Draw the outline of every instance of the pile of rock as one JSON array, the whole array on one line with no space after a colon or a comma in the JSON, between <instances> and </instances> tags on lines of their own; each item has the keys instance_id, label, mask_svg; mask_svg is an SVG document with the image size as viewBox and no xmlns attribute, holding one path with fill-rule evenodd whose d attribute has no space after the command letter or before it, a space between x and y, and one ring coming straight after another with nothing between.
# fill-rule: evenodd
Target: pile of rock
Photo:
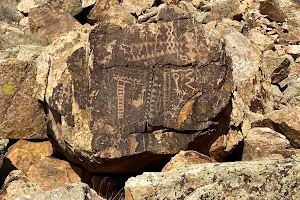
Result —
<instances>
[{"instance_id":1,"label":"pile of rock","mask_svg":"<svg viewBox=\"0 0 300 200\"><path fill-rule=\"evenodd\" d=\"M220 199L224 197L238 197L242 199L299 199L300 194L297 182L300 178L299 163L300 131L300 36L300 3L292 0L143 0L139 1L129 0L38 0L5 0L0 3L0 167L0 199L53 199L100 199L105 198L110 199ZM163 171L151 172L133 178L142 171Z\"/></svg>"}]
</instances>

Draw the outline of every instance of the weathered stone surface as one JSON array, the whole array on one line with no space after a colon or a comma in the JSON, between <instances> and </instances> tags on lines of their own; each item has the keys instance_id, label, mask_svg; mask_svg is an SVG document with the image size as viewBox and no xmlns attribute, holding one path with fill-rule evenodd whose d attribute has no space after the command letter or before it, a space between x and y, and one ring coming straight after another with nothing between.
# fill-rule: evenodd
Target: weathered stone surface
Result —
<instances>
[{"instance_id":1,"label":"weathered stone surface","mask_svg":"<svg viewBox=\"0 0 300 200\"><path fill-rule=\"evenodd\" d=\"M19 141L10 147L7 152L6 157L10 159L11 163L19 170L23 171L24 173L28 172L28 171L33 164L40 161L43 158L52 155L53 151L51 143L47 141L45 142L31 142L23 140L19 140Z\"/></svg>"},{"instance_id":2,"label":"weathered stone surface","mask_svg":"<svg viewBox=\"0 0 300 200\"><path fill-rule=\"evenodd\" d=\"M65 185L63 184L69 183L80 182L80 178L73 170L68 162L49 157L53 153L52 146L50 142L31 142L20 140L18 142L9 148L6 157L10 159L11 163L19 170L20 170L26 174L29 180L33 181L38 184L46 190L50 190Z\"/></svg>"},{"instance_id":3,"label":"weathered stone surface","mask_svg":"<svg viewBox=\"0 0 300 200\"><path fill-rule=\"evenodd\" d=\"M149 8L153 5L155 0L142 0L138 1L132 0L123 0L121 4L125 9L131 13L135 13L139 15L145 10Z\"/></svg>"},{"instance_id":4,"label":"weathered stone surface","mask_svg":"<svg viewBox=\"0 0 300 200\"><path fill-rule=\"evenodd\" d=\"M49 157L45 157L32 165L26 174L28 178L38 184L45 190L51 190L56 188L61 187L68 183L75 183L80 182L80 178L73 170L68 162L61 160Z\"/></svg>"},{"instance_id":5,"label":"weathered stone surface","mask_svg":"<svg viewBox=\"0 0 300 200\"><path fill-rule=\"evenodd\" d=\"M127 200L145 199L221 199L225 197L229 199L239 198L244 200L249 199L279 199L300 199L298 182L300 181L300 168L299 155L291 159L277 160L269 160L246 162L218 163L209 163L197 165L193 165L175 170L164 172L152 173L148 173L129 179L125 185L125 195Z\"/></svg>"},{"instance_id":6,"label":"weathered stone surface","mask_svg":"<svg viewBox=\"0 0 300 200\"><path fill-rule=\"evenodd\" d=\"M8 138L19 139L17 138L30 139L40 139L46 137L44 112L38 101L34 97L34 89L36 85L35 81L36 75L36 69L31 63L19 61L14 59L8 59L0 62L0 66L1 70L0 75L0 100L1 98L0 107L0 131L1 129L0 138L4 139Z\"/></svg>"},{"instance_id":7,"label":"weathered stone surface","mask_svg":"<svg viewBox=\"0 0 300 200\"><path fill-rule=\"evenodd\" d=\"M72 14L70 15L75 15L79 13L82 9L82 6L86 6L90 4L91 3L86 1L82 2L79 0L34 0L21 0L17 7L20 12L25 13L29 13L31 9L36 8L43 5L43 4L47 4L50 6L63 11L64 12Z\"/></svg>"},{"instance_id":8,"label":"weathered stone surface","mask_svg":"<svg viewBox=\"0 0 300 200\"><path fill-rule=\"evenodd\" d=\"M173 170L181 167L190 165L195 164L199 164L216 162L216 161L207 156L197 152L189 150L190 151L181 151L170 160L171 161L167 163L162 170L162 172L167 171Z\"/></svg>"},{"instance_id":9,"label":"weathered stone surface","mask_svg":"<svg viewBox=\"0 0 300 200\"><path fill-rule=\"evenodd\" d=\"M94 190L90 189L87 185L83 183L79 183L67 184L62 187L48 191L46 191L36 183L28 179L24 173L16 170L11 172L5 181L4 185L0 191L0 199L5 200L11 200L15 199L24 200L58 200L62 199L87 200L85 199L94 200L105 200L99 196Z\"/></svg>"},{"instance_id":10,"label":"weathered stone surface","mask_svg":"<svg viewBox=\"0 0 300 200\"><path fill-rule=\"evenodd\" d=\"M259 9L262 14L266 15L272 19L277 21L278 22L284 22L288 17L292 16L294 12L299 11L300 7L300 2L291 0L264 0L260 2L260 5Z\"/></svg>"},{"instance_id":11,"label":"weathered stone surface","mask_svg":"<svg viewBox=\"0 0 300 200\"><path fill-rule=\"evenodd\" d=\"M225 36L226 44L226 51L228 55L232 58L233 78L234 86L235 90L233 94L233 108L231 116L231 124L235 126L242 125L243 133L247 127L246 122L248 119L246 113L249 111L257 113L267 113L273 110L273 104L270 86L271 78L266 76L263 70L262 61L262 55L260 51L251 43L249 39L242 34L238 32L232 32Z\"/></svg>"},{"instance_id":12,"label":"weathered stone surface","mask_svg":"<svg viewBox=\"0 0 300 200\"><path fill-rule=\"evenodd\" d=\"M231 77L230 62L225 56L221 38L216 31L200 24L191 19L179 19L173 21L144 24L122 29L120 27L101 24L92 31L89 38L91 52L84 46L75 51L68 59L64 74L55 75L62 69L51 68L48 79L48 85L46 91L46 100L51 108L52 118L50 125L56 140L64 148L74 149L87 152L100 152L90 157L97 159L111 159L141 153L148 151L166 154L185 146L196 137L198 133L190 134L173 133L169 131L156 134L142 134L159 128L163 128L180 131L197 131L207 128L211 124L217 123L214 119L228 104L231 93ZM88 166L94 170L101 171L101 165ZM172 134L178 144L173 146ZM165 142L164 146L156 145Z\"/></svg>"},{"instance_id":13,"label":"weathered stone surface","mask_svg":"<svg viewBox=\"0 0 300 200\"><path fill-rule=\"evenodd\" d=\"M88 16L89 19L94 21L101 22L101 23L105 22L117 25L122 27L134 25L136 22L135 18L123 7L120 4L118 0L98 0Z\"/></svg>"},{"instance_id":14,"label":"weathered stone surface","mask_svg":"<svg viewBox=\"0 0 300 200\"><path fill-rule=\"evenodd\" d=\"M40 199L47 200L58 200L62 199L83 200L105 200L104 198L100 197L97 193L97 192L90 188L87 184L81 183L75 183L71 184L66 184L65 186L55 189L49 191L39 192L28 195L19 196L18 198L21 200L42 200Z\"/></svg>"},{"instance_id":15,"label":"weathered stone surface","mask_svg":"<svg viewBox=\"0 0 300 200\"><path fill-rule=\"evenodd\" d=\"M298 107L294 107L292 108L288 108L280 110L277 110L267 114L266 118L270 119L274 124L274 128L276 131L281 133L286 136L286 137L290 142L293 146L299 148L300 146L300 108Z\"/></svg>"},{"instance_id":16,"label":"weathered stone surface","mask_svg":"<svg viewBox=\"0 0 300 200\"><path fill-rule=\"evenodd\" d=\"M18 170L13 170L7 177L1 190L0 191L0 199L5 200L12 200L24 195L28 195L32 193L41 192L43 191L43 188L38 185L38 184L33 182L29 180L23 172Z\"/></svg>"},{"instance_id":17,"label":"weathered stone surface","mask_svg":"<svg viewBox=\"0 0 300 200\"><path fill-rule=\"evenodd\" d=\"M285 53L292 54L300 55L300 45L290 45L288 46L287 46L285 50L287 52Z\"/></svg>"},{"instance_id":18,"label":"weathered stone surface","mask_svg":"<svg viewBox=\"0 0 300 200\"><path fill-rule=\"evenodd\" d=\"M241 132L234 130L230 130L229 129L228 134L219 136L211 145L209 149L209 153L210 157L220 162L221 161L232 152L232 151L244 138L244 137Z\"/></svg>"},{"instance_id":19,"label":"weathered stone surface","mask_svg":"<svg viewBox=\"0 0 300 200\"><path fill-rule=\"evenodd\" d=\"M71 14L59 11L57 8L53 8L46 4L41 6L40 7L31 9L29 13L28 14L29 18L29 22L30 28L33 33L51 38L55 38L59 35L63 33L65 33L81 25L73 18Z\"/></svg>"},{"instance_id":20,"label":"weathered stone surface","mask_svg":"<svg viewBox=\"0 0 300 200\"><path fill-rule=\"evenodd\" d=\"M253 160L258 159L261 157L265 157L269 155L274 153L276 151L282 150L290 147L290 143L284 136L269 128L253 128L248 131L247 135L244 140L244 148L243 153L242 160Z\"/></svg>"}]
</instances>

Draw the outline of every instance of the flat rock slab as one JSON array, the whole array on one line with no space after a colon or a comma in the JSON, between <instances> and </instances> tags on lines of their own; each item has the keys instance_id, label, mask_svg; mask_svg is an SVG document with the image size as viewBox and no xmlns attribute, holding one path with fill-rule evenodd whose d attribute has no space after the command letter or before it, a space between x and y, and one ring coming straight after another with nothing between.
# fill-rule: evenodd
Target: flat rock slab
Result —
<instances>
[{"instance_id":1,"label":"flat rock slab","mask_svg":"<svg viewBox=\"0 0 300 200\"><path fill-rule=\"evenodd\" d=\"M8 59L0 62L0 100L0 138L4 139L8 138L15 139L41 139L46 138L44 112L38 101L34 98L34 94L36 71L35 67L30 63L20 61L13 59Z\"/></svg>"},{"instance_id":2,"label":"flat rock slab","mask_svg":"<svg viewBox=\"0 0 300 200\"><path fill-rule=\"evenodd\" d=\"M68 138L62 138L75 148L90 151L94 150L98 152L101 158L116 158L137 153L137 147L146 145L148 141L141 141L142 144L131 143L130 134L150 132L154 129L166 129L180 131L196 131L205 129L214 122L214 118L219 114L228 103L231 95L232 84L230 64L224 53L223 42L220 36L191 19L178 19L169 21L162 21L134 26L129 28L121 28L117 26L101 24L94 29L89 35L90 49L83 47L78 49L68 58L66 71L56 83L48 85L46 99L52 109L61 114L61 122L63 126L55 130L67 133L55 134L60 137L65 134L69 134ZM188 137L181 133L178 142L178 146L186 145L194 136L181 140ZM78 137L85 138L79 142Z\"/></svg>"}]
</instances>

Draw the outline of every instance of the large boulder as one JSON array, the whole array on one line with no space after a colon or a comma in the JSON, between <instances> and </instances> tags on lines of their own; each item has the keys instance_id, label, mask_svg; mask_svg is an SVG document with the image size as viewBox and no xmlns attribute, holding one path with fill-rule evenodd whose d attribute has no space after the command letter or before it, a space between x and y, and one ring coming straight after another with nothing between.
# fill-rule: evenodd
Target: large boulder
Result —
<instances>
[{"instance_id":1,"label":"large boulder","mask_svg":"<svg viewBox=\"0 0 300 200\"><path fill-rule=\"evenodd\" d=\"M0 128L1 132L0 137L4 139L8 138L17 139L41 139L46 138L45 114L41 105L34 97L34 91L37 84L35 81L37 71L35 67L32 63L19 61L14 59L8 59L0 62L0 81L1 79L0 88Z\"/></svg>"},{"instance_id":2,"label":"large boulder","mask_svg":"<svg viewBox=\"0 0 300 200\"><path fill-rule=\"evenodd\" d=\"M269 128L262 128L256 127L258 128L253 128L249 130L247 135L244 140L244 146L242 160L253 160L258 159L262 157L265 157L276 152L277 151L286 149L290 147L290 143L284 136L277 132Z\"/></svg>"},{"instance_id":3,"label":"large boulder","mask_svg":"<svg viewBox=\"0 0 300 200\"><path fill-rule=\"evenodd\" d=\"M136 177L130 178L125 185L125 199L131 200L144 199L220 199L225 197L229 199L239 198L244 200L249 199L293 199L295 200L300 198L299 187L298 183L300 180L300 162L299 155L295 157L281 160L274 159L258 161L244 162L218 163L210 163L193 165L165 172L155 172L145 173Z\"/></svg>"},{"instance_id":4,"label":"large boulder","mask_svg":"<svg viewBox=\"0 0 300 200\"><path fill-rule=\"evenodd\" d=\"M76 162L74 158L78 157L94 164L84 165L92 171L120 171L133 170L147 164L151 159L143 163L133 164L119 161L115 164L109 166L106 161L147 152L162 154L174 154L185 148L198 135L200 130L207 130L210 126L218 123L216 118L229 103L232 86L231 71L229 59L225 55L222 38L213 28L201 25L191 18L175 13L171 15L161 14L162 19L157 23L142 24L123 29L117 26L101 23L90 33L89 42L78 49L69 57L66 63L50 67L45 97L50 109L49 126L56 141L70 159Z\"/></svg>"}]
</instances>

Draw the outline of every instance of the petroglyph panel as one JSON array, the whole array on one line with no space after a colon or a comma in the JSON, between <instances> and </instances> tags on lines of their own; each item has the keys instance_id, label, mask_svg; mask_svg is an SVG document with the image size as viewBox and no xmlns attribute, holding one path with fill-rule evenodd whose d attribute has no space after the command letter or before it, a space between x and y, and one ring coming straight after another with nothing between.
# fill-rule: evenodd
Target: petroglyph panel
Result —
<instances>
[{"instance_id":1,"label":"petroglyph panel","mask_svg":"<svg viewBox=\"0 0 300 200\"><path fill-rule=\"evenodd\" d=\"M231 70L225 55L222 39L215 36L211 37L201 24L196 23L193 19L178 19L169 21L159 21L155 23L141 24L122 29L116 26L104 24L98 25L90 34L88 47L76 50L68 59L67 68L64 73L65 79L60 81L56 88L53 88L53 94L47 98L50 107L55 108L62 116L62 126L57 135L61 136L73 134L75 139L85 134L93 135L89 141L93 151L98 153L95 157L110 159L118 158L148 151L153 152L157 151L153 138L157 139L156 143L161 145L161 136L155 135L141 137L141 134L151 134L150 130L165 129L176 131L196 131L206 129L208 124L228 105L231 94L232 85ZM184 134L177 133L176 138L179 146L186 146L196 135L188 137ZM68 144L72 145L72 141L68 140ZM172 140L172 146L176 143ZM170 151L165 149L164 153Z\"/></svg>"}]
</instances>

